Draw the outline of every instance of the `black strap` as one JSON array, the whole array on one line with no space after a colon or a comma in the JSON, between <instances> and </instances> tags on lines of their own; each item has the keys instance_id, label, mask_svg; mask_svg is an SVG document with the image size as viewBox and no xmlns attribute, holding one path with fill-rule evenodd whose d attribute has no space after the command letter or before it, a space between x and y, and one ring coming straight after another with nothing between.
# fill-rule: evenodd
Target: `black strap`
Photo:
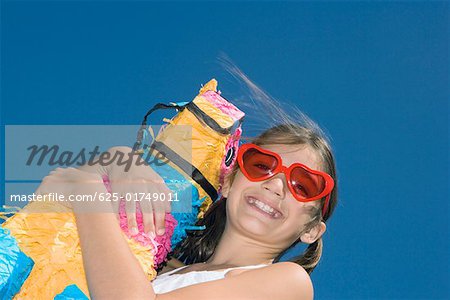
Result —
<instances>
[{"instance_id":1,"label":"black strap","mask_svg":"<svg viewBox=\"0 0 450 300\"><path fill-rule=\"evenodd\" d=\"M230 134L236 126L235 124L227 128L224 128L220 126L217 122L203 111L192 101L186 105L187 109L193 113L197 118L198 119L202 121L209 127L215 131L222 134ZM239 123L242 121L241 119Z\"/></svg>"},{"instance_id":2,"label":"black strap","mask_svg":"<svg viewBox=\"0 0 450 300\"><path fill-rule=\"evenodd\" d=\"M172 104L157 103L157 104L152 107L146 114L141 124L141 126L138 132L135 147L136 149L141 147L142 143L143 136L147 126L147 119L150 114L157 110L162 109L176 109L177 111L181 111L187 106L185 105L181 106L174 103Z\"/></svg>"},{"instance_id":3,"label":"black strap","mask_svg":"<svg viewBox=\"0 0 450 300\"><path fill-rule=\"evenodd\" d=\"M197 168L183 158L164 144L158 141L154 141L149 147L158 151L177 166L187 174L191 176L192 179L200 185L203 189L210 197L214 202L218 198L218 194L216 189L214 187Z\"/></svg>"}]
</instances>

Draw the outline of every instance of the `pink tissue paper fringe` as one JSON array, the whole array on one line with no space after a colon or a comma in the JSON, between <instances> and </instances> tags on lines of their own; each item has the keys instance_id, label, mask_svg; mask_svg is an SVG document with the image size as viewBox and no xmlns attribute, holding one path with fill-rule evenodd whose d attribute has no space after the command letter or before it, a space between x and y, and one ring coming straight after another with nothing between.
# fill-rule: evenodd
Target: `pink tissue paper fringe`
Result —
<instances>
[{"instance_id":1,"label":"pink tissue paper fringe","mask_svg":"<svg viewBox=\"0 0 450 300\"><path fill-rule=\"evenodd\" d=\"M137 203L136 220L138 227L138 233L134 235L131 234L128 227L128 223L125 208L125 201L122 197L119 208L120 227L128 238L132 238L144 247L148 247L154 256L155 262L155 267L157 267L162 263L163 263L171 249L171 240L174 230L177 225L177 222L170 212L165 214L165 232L163 235L152 238L144 232L143 215L138 201ZM111 184L108 176L103 174L102 178L108 193L111 193Z\"/></svg>"}]
</instances>

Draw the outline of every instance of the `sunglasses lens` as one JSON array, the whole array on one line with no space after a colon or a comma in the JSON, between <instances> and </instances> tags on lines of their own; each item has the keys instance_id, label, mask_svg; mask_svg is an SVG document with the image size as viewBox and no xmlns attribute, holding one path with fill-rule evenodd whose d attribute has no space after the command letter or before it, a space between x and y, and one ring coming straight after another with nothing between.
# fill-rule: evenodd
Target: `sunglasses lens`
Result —
<instances>
[{"instance_id":1,"label":"sunglasses lens","mask_svg":"<svg viewBox=\"0 0 450 300\"><path fill-rule=\"evenodd\" d=\"M276 157L266 154L260 152L256 149L248 149L243 155L244 167L249 176L254 179L258 179L268 175L272 173L272 171L276 168L278 163Z\"/></svg>"},{"instance_id":2,"label":"sunglasses lens","mask_svg":"<svg viewBox=\"0 0 450 300\"><path fill-rule=\"evenodd\" d=\"M297 196L302 199L312 198L318 195L324 191L325 187L325 180L322 176L315 174L311 173L307 170L300 167L297 167L292 170L291 177L291 184Z\"/></svg>"},{"instance_id":3,"label":"sunglasses lens","mask_svg":"<svg viewBox=\"0 0 450 300\"><path fill-rule=\"evenodd\" d=\"M274 175L281 162L276 156L269 153L262 152L256 148L249 147L238 155L243 159L238 161L240 166L245 171L244 173L249 179L258 181L267 179ZM300 201L310 199L320 195L324 192L327 184L326 178L319 174L317 174L298 164L298 165L292 168L288 177L290 181L289 184L295 198Z\"/></svg>"}]
</instances>

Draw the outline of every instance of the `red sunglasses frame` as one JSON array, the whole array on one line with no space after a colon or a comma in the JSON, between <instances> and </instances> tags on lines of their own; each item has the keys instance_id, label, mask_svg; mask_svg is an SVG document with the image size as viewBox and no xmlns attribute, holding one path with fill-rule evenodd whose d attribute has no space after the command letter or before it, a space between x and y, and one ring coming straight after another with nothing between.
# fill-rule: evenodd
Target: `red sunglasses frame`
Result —
<instances>
[{"instance_id":1,"label":"red sunglasses frame","mask_svg":"<svg viewBox=\"0 0 450 300\"><path fill-rule=\"evenodd\" d=\"M254 182L263 181L272 177L279 173L283 173L285 174L289 190L297 201L302 202L309 202L321 199L326 196L325 202L322 211L322 215L323 217L328 208L329 201L334 185L334 179L327 173L311 169L305 165L300 163L294 163L288 167L283 165L281 156L278 154L269 150L264 149L252 143L248 143L240 146L237 156L237 160L241 170L247 179ZM325 182L324 190L318 195L310 198L299 198L296 194L291 182L291 174L293 169L299 167L310 173L321 176ZM257 179L250 176L246 170L245 171L243 156L249 149L254 149L264 154L272 156L276 159L277 165L275 169L268 174Z\"/></svg>"}]
</instances>

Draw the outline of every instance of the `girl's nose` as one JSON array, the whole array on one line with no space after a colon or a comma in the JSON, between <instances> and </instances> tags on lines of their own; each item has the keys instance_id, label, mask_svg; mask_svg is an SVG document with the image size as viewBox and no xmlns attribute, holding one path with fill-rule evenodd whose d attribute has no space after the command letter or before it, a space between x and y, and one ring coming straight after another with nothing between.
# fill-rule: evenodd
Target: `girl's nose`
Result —
<instances>
[{"instance_id":1,"label":"girl's nose","mask_svg":"<svg viewBox=\"0 0 450 300\"><path fill-rule=\"evenodd\" d=\"M286 181L284 174L278 174L273 177L266 180L262 183L262 188L263 188L273 193L278 196L278 197L283 199L285 195L285 179Z\"/></svg>"}]
</instances>

